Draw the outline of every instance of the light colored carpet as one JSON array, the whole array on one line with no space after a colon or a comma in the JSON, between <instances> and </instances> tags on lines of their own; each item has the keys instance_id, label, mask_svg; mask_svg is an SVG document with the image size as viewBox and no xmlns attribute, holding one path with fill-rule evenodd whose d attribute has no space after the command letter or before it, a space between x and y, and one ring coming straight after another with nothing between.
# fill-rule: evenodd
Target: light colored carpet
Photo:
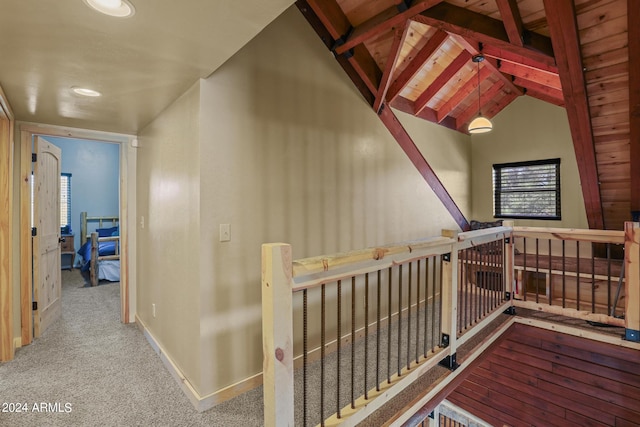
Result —
<instances>
[{"instance_id":1,"label":"light colored carpet","mask_svg":"<svg viewBox=\"0 0 640 427\"><path fill-rule=\"evenodd\" d=\"M84 281L78 271L63 271L63 317L31 345L18 350L14 360L0 365L0 426L153 426L262 426L262 387L204 413L198 414L136 326L121 324L119 320L119 284L106 282L95 288L84 288ZM1 412L11 403L27 404L27 411L20 413ZM34 405L41 409L41 403L54 412L34 412Z\"/></svg>"}]
</instances>

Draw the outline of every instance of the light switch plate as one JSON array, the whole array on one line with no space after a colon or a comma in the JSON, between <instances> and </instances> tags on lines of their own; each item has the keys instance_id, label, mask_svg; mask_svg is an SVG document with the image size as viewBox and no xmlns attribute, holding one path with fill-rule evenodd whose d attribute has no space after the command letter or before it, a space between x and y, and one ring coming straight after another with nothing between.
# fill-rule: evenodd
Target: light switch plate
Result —
<instances>
[{"instance_id":1,"label":"light switch plate","mask_svg":"<svg viewBox=\"0 0 640 427\"><path fill-rule=\"evenodd\" d=\"M230 237L230 224L220 224L220 242L226 242L231 240Z\"/></svg>"}]
</instances>

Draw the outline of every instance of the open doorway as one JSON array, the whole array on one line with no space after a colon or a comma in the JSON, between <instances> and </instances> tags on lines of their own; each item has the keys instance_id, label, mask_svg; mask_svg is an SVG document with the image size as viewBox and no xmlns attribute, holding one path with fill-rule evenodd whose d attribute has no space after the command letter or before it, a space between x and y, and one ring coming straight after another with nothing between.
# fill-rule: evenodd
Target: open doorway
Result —
<instances>
[{"instance_id":1,"label":"open doorway","mask_svg":"<svg viewBox=\"0 0 640 427\"><path fill-rule=\"evenodd\" d=\"M31 150L35 136L42 137L63 148L63 171L70 182L71 200L68 224L61 224L61 236L65 241L60 244L65 256L61 255L59 268L66 273L64 279L72 279L85 286L84 278L78 279L83 262L79 252L83 245L81 216L84 211L87 217L109 217L113 222L91 225L87 229L89 233L97 228L112 228L111 233L118 235L119 245L118 251L119 263L118 267L120 304L118 316L122 322L129 323L135 319L135 266L130 260L135 251L135 233L129 233L127 225L135 222L135 136L93 131L40 126L24 124L19 127L21 132L20 151L21 175L27 177L31 174ZM31 191L29 179L23 179L20 188L21 211L20 216L21 265L20 276L22 346L28 344L35 338L33 325L34 305L31 284L33 280L31 264L33 254L31 242ZM94 194L88 196L82 192Z\"/></svg>"}]
</instances>

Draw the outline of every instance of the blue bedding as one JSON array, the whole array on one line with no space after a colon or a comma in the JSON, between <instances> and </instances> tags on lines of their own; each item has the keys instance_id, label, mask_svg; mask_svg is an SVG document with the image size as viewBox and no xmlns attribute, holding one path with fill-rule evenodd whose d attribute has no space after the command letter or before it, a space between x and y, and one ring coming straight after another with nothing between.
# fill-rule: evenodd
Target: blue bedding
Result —
<instances>
[{"instance_id":1,"label":"blue bedding","mask_svg":"<svg viewBox=\"0 0 640 427\"><path fill-rule=\"evenodd\" d=\"M81 271L85 272L89 271L90 267L91 253L91 243L92 242L88 241L79 249L77 253L83 258L81 267ZM116 241L108 241L106 242L98 242L98 256L102 256L115 255L115 249Z\"/></svg>"}]
</instances>

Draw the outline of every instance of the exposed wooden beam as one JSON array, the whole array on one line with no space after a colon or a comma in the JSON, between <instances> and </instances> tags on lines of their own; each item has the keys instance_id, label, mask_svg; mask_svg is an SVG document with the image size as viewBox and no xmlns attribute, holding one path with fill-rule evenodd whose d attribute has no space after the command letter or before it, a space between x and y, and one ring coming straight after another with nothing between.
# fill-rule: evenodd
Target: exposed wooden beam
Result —
<instances>
[{"instance_id":1,"label":"exposed wooden beam","mask_svg":"<svg viewBox=\"0 0 640 427\"><path fill-rule=\"evenodd\" d=\"M297 0L296 5L311 26L316 32L327 48L330 50L334 44L335 40L328 29L307 2L306 0ZM362 70L356 70L348 58L343 55L336 55L336 60L350 78L356 87L368 103L372 106L375 98L374 93L361 75Z\"/></svg>"},{"instance_id":2,"label":"exposed wooden beam","mask_svg":"<svg viewBox=\"0 0 640 427\"><path fill-rule=\"evenodd\" d=\"M306 2L312 9L317 17L329 32L333 40L337 40L346 35L351 29L351 24L335 0L307 0Z\"/></svg>"},{"instance_id":3,"label":"exposed wooden beam","mask_svg":"<svg viewBox=\"0 0 640 427\"><path fill-rule=\"evenodd\" d=\"M483 44L483 54L487 57L494 58L500 60L517 63L534 69L551 73L558 74L558 69L555 62L555 58L551 57L539 58L532 58L528 56L524 56L520 54L488 44ZM540 61L540 59L544 59L544 61Z\"/></svg>"},{"instance_id":4,"label":"exposed wooden beam","mask_svg":"<svg viewBox=\"0 0 640 427\"><path fill-rule=\"evenodd\" d=\"M514 83L525 88L527 90L526 94L531 95L532 90L537 94L544 94L547 99L543 100L553 99L555 101L551 102L556 105L564 105L564 96L562 90L543 85L537 82L532 81L519 77L515 77Z\"/></svg>"},{"instance_id":5,"label":"exposed wooden beam","mask_svg":"<svg viewBox=\"0 0 640 427\"><path fill-rule=\"evenodd\" d=\"M404 28L397 27L394 34L391 48L387 57L387 60L376 95L373 107L374 111L378 112L381 106L384 101L392 79L402 47L404 44L408 33L409 25L405 22Z\"/></svg>"},{"instance_id":6,"label":"exposed wooden beam","mask_svg":"<svg viewBox=\"0 0 640 427\"><path fill-rule=\"evenodd\" d=\"M364 45L358 45L353 50L353 55L348 58L348 61L357 72L372 93L376 93L380 83L382 73L377 64L367 49Z\"/></svg>"},{"instance_id":7,"label":"exposed wooden beam","mask_svg":"<svg viewBox=\"0 0 640 427\"><path fill-rule=\"evenodd\" d=\"M415 114L418 114L421 110L425 108L427 104L466 64L468 64L471 58L471 54L464 49L436 78L422 94L415 100Z\"/></svg>"},{"instance_id":8,"label":"exposed wooden beam","mask_svg":"<svg viewBox=\"0 0 640 427\"><path fill-rule=\"evenodd\" d=\"M475 76L470 79L458 90L437 110L437 119L438 123L445 119L458 105L472 93L476 93L474 91L477 87L478 78ZM484 81L493 71L487 67L482 67L480 70L480 80Z\"/></svg>"},{"instance_id":9,"label":"exposed wooden beam","mask_svg":"<svg viewBox=\"0 0 640 427\"><path fill-rule=\"evenodd\" d=\"M640 14L640 2L636 0L627 0L629 64L629 110L630 132L630 149L631 175L631 211L640 211L640 26L637 21Z\"/></svg>"},{"instance_id":10,"label":"exposed wooden beam","mask_svg":"<svg viewBox=\"0 0 640 427\"><path fill-rule=\"evenodd\" d=\"M556 57L565 100L566 108L579 170L584 201L589 227L593 229L604 229L605 225L601 198L589 108L582 62L578 31L573 0L543 0L554 51L563 53Z\"/></svg>"},{"instance_id":11,"label":"exposed wooden beam","mask_svg":"<svg viewBox=\"0 0 640 427\"><path fill-rule=\"evenodd\" d=\"M416 116L430 122L439 124L453 130L457 130L455 119L451 117L446 117L442 120L438 120L438 116L436 111L427 107L426 107ZM413 102L401 96L397 96L390 105L395 109L414 116L415 107Z\"/></svg>"},{"instance_id":12,"label":"exposed wooden beam","mask_svg":"<svg viewBox=\"0 0 640 427\"><path fill-rule=\"evenodd\" d=\"M547 63L553 56L553 49L549 38L532 32L530 39L523 47L514 45L510 42L505 29L501 21L463 8L446 3L441 3L412 18L414 20L451 33L463 36L467 39L476 40L485 44L490 44L523 56L537 62Z\"/></svg>"},{"instance_id":13,"label":"exposed wooden beam","mask_svg":"<svg viewBox=\"0 0 640 427\"><path fill-rule=\"evenodd\" d=\"M491 70L494 75L500 80L502 81L508 91L513 92L518 95L523 95L522 90L513 83L512 76L503 73L499 68L498 62L495 59L485 56L484 65ZM450 35L459 44L465 48L471 55L484 54L484 45L481 50L477 43L472 42L459 35Z\"/></svg>"},{"instance_id":14,"label":"exposed wooden beam","mask_svg":"<svg viewBox=\"0 0 640 427\"><path fill-rule=\"evenodd\" d=\"M496 3L500 12L501 17L510 42L515 45L520 47L524 46L523 40L524 28L518 5L516 0L496 0Z\"/></svg>"},{"instance_id":15,"label":"exposed wooden beam","mask_svg":"<svg viewBox=\"0 0 640 427\"><path fill-rule=\"evenodd\" d=\"M438 30L427 42L422 48L403 70L393 82L389 88L386 98L387 102L392 102L423 67L424 65L429 59L440 47L447 40L448 36L446 32Z\"/></svg>"},{"instance_id":16,"label":"exposed wooden beam","mask_svg":"<svg viewBox=\"0 0 640 427\"><path fill-rule=\"evenodd\" d=\"M490 106L484 114L488 117L495 117L499 113L519 96L514 93L505 93L503 97L501 98L491 106Z\"/></svg>"},{"instance_id":17,"label":"exposed wooden beam","mask_svg":"<svg viewBox=\"0 0 640 427\"><path fill-rule=\"evenodd\" d=\"M518 64L506 61L498 61L498 68L501 72L530 81L561 91L561 85L559 75L532 68L522 66ZM519 84L513 82L517 85Z\"/></svg>"},{"instance_id":18,"label":"exposed wooden beam","mask_svg":"<svg viewBox=\"0 0 640 427\"><path fill-rule=\"evenodd\" d=\"M467 230L470 228L469 223L431 167L415 144L414 142L387 104L384 104L380 112L379 116L381 120L428 184L462 230Z\"/></svg>"},{"instance_id":19,"label":"exposed wooden beam","mask_svg":"<svg viewBox=\"0 0 640 427\"><path fill-rule=\"evenodd\" d=\"M402 12L402 7L394 6L387 9L363 23L354 29L343 45L337 47L335 51L339 54L343 53L369 39L371 39L389 31L396 26L401 25L408 19L417 14L443 1L444 0L424 0L420 1L414 1L412 5L407 9ZM336 0L329 0L333 2Z\"/></svg>"}]
</instances>

